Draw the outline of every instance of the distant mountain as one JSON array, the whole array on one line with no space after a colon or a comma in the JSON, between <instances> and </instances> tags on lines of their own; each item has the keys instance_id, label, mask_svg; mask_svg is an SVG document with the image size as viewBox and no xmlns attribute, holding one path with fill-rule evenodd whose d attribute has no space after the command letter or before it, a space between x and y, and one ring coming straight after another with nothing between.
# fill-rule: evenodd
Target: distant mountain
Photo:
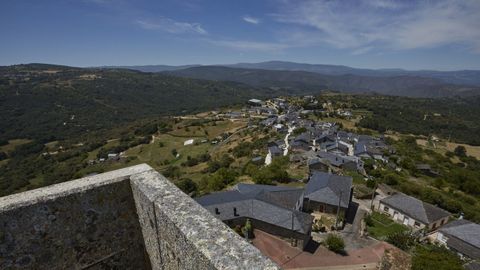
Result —
<instances>
[{"instance_id":1,"label":"distant mountain","mask_svg":"<svg viewBox=\"0 0 480 270\"><path fill-rule=\"evenodd\" d=\"M170 71L187 68L201 66L199 65L182 65L178 66L162 65L140 65L136 66L103 66L99 68L106 69L128 69L135 70L143 72L157 72Z\"/></svg>"},{"instance_id":2,"label":"distant mountain","mask_svg":"<svg viewBox=\"0 0 480 270\"><path fill-rule=\"evenodd\" d=\"M310 64L299 63L279 61L267 61L269 62L251 63L240 63L226 66L230 67L254 69L280 70L301 71L305 71L319 73L327 75L354 75L382 77L401 76L416 76L439 79L447 83L480 86L480 70L441 71L427 70L412 71L400 69L366 69L354 68L346 66L338 65Z\"/></svg>"},{"instance_id":3,"label":"distant mountain","mask_svg":"<svg viewBox=\"0 0 480 270\"><path fill-rule=\"evenodd\" d=\"M431 78L438 79L445 83L475 86L480 86L480 70L437 71L433 70L420 70L416 71L392 68L393 69L368 69L356 68L340 65L312 64L299 63L282 61L266 61L268 62L250 63L242 63L222 65L216 65L235 68L256 69L295 71L304 71L329 75L354 75L378 77L409 76ZM202 65L184 65L180 66L158 65L145 65L143 66L105 66L100 68L115 69L119 69L117 68L136 70L144 72L155 72L172 71L201 66Z\"/></svg>"},{"instance_id":4,"label":"distant mountain","mask_svg":"<svg viewBox=\"0 0 480 270\"><path fill-rule=\"evenodd\" d=\"M169 74L184 77L221 81L230 81L242 83L257 87L266 87L274 89L283 88L290 89L291 94L298 94L298 91L303 91L318 92L322 90L333 90L351 93L375 93L388 95L392 95L416 97L442 97L457 96L480 95L480 87L457 85L444 82L438 79L407 75L395 76L375 76L354 75L350 74L346 75L327 75L313 72L299 71L236 68L220 66L202 66L166 72L164 72ZM264 65L271 68L270 61ZM336 69L343 69L340 65Z\"/></svg>"}]
</instances>

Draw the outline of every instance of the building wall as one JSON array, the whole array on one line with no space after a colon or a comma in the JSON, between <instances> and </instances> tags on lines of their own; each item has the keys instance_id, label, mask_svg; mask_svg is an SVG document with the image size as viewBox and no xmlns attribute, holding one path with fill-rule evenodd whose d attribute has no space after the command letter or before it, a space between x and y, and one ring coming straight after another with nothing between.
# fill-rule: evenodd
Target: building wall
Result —
<instances>
[{"instance_id":1,"label":"building wall","mask_svg":"<svg viewBox=\"0 0 480 270\"><path fill-rule=\"evenodd\" d=\"M426 227L426 225L421 222L416 220L400 211L384 204L381 201L379 204L379 210L380 212L389 214L393 220L399 223L406 225L415 229L422 229ZM387 209L389 210L385 210L385 207L389 208ZM417 224L414 223L417 222Z\"/></svg>"},{"instance_id":2,"label":"building wall","mask_svg":"<svg viewBox=\"0 0 480 270\"><path fill-rule=\"evenodd\" d=\"M437 229L448 222L449 217L448 216L444 218L438 220L429 224L425 224L421 222L416 220L404 213L399 210L393 208L380 202L379 205L379 211L384 213L388 213L392 218L395 221L416 229L420 229L427 228L428 231ZM385 211L385 207L387 207L390 209L387 211ZM416 221L419 225L415 224Z\"/></svg>"},{"instance_id":3,"label":"building wall","mask_svg":"<svg viewBox=\"0 0 480 270\"><path fill-rule=\"evenodd\" d=\"M319 212L333 214L337 214L338 207L335 205L331 205L314 201L306 199L305 198L304 205L304 210L308 212ZM345 214L347 209L342 207L340 207L340 216L345 218Z\"/></svg>"},{"instance_id":4,"label":"building wall","mask_svg":"<svg viewBox=\"0 0 480 270\"><path fill-rule=\"evenodd\" d=\"M296 240L296 246L303 250L310 240L311 236L310 235L311 231L305 234L297 232L281 227L255 219L250 219L253 228L258 229L265 232L282 238L287 241L288 241L292 238ZM247 218L243 217L239 218L225 221L226 224L232 227L237 225L244 226Z\"/></svg>"},{"instance_id":5,"label":"building wall","mask_svg":"<svg viewBox=\"0 0 480 270\"><path fill-rule=\"evenodd\" d=\"M169 181L147 165L144 164L4 197L0 197L0 269L272 269L280 269L277 265L263 255L254 247L245 241Z\"/></svg>"},{"instance_id":6,"label":"building wall","mask_svg":"<svg viewBox=\"0 0 480 270\"><path fill-rule=\"evenodd\" d=\"M2 235L0 242L0 269L54 269L115 268L150 269L149 260L146 254L130 185L128 180L122 180L117 182L73 193L63 192L56 192L57 185L43 193L48 197L33 196L25 204L5 206L0 212L0 231ZM26 196L25 192L17 196Z\"/></svg>"}]
</instances>

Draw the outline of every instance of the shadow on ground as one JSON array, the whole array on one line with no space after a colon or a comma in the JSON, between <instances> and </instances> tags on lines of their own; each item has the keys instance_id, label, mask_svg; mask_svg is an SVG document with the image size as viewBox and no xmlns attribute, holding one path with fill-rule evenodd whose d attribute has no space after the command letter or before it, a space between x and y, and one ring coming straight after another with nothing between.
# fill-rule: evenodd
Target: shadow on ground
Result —
<instances>
[{"instance_id":1,"label":"shadow on ground","mask_svg":"<svg viewBox=\"0 0 480 270\"><path fill-rule=\"evenodd\" d=\"M359 204L355 202L351 202L349 206L348 210L346 214L346 220L345 218L346 223L351 224L353 224L357 211L359 207Z\"/></svg>"}]
</instances>

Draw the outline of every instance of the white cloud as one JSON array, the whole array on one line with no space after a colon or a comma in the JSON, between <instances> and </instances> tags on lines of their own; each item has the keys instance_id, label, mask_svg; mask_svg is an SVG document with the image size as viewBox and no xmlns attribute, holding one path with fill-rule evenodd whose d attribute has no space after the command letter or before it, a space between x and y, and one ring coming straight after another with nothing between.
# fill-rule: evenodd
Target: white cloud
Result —
<instances>
[{"instance_id":1,"label":"white cloud","mask_svg":"<svg viewBox=\"0 0 480 270\"><path fill-rule=\"evenodd\" d=\"M159 30L164 31L170 33L178 34L185 33L192 33L204 35L208 32L198 23L179 22L168 18L162 18L153 22L153 21L138 20L134 22L143 29L152 30Z\"/></svg>"},{"instance_id":2,"label":"white cloud","mask_svg":"<svg viewBox=\"0 0 480 270\"><path fill-rule=\"evenodd\" d=\"M277 53L281 51L290 47L289 45L280 43L258 42L257 41L235 40L206 40L210 43L217 46L225 47L242 51L251 51L272 52Z\"/></svg>"},{"instance_id":3,"label":"white cloud","mask_svg":"<svg viewBox=\"0 0 480 270\"><path fill-rule=\"evenodd\" d=\"M260 22L261 21L257 18L252 17L247 15L247 16L242 17L242 19L246 22L250 23L251 24L259 24Z\"/></svg>"},{"instance_id":4,"label":"white cloud","mask_svg":"<svg viewBox=\"0 0 480 270\"><path fill-rule=\"evenodd\" d=\"M337 48L351 49L354 54L363 53L374 48L406 49L427 48L432 48L445 45L458 44L465 45L474 51L480 52L480 0L444 0L411 2L384 0L356 0L353 8L351 2L341 1L283 1L278 13L272 15L276 21L287 24L301 27L301 30L292 31L292 36L305 36L303 43L329 44Z\"/></svg>"}]
</instances>

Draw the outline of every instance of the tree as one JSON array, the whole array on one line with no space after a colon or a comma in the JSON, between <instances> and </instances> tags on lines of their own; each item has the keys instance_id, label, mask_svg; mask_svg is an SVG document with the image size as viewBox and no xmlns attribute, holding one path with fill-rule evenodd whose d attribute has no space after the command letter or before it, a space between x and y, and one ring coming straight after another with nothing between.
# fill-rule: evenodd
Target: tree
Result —
<instances>
[{"instance_id":1,"label":"tree","mask_svg":"<svg viewBox=\"0 0 480 270\"><path fill-rule=\"evenodd\" d=\"M185 178L186 179L181 179L180 181L176 183L177 187L187 194L190 194L196 192L198 189L197 184L193 181L191 179Z\"/></svg>"},{"instance_id":2,"label":"tree","mask_svg":"<svg viewBox=\"0 0 480 270\"><path fill-rule=\"evenodd\" d=\"M465 147L460 145L458 146L454 149L454 154L459 157L465 157L467 156L467 152Z\"/></svg>"},{"instance_id":3,"label":"tree","mask_svg":"<svg viewBox=\"0 0 480 270\"><path fill-rule=\"evenodd\" d=\"M345 245L344 241L342 237L336 234L332 234L332 233L328 235L325 241L325 243L328 249L334 252L339 253L344 251Z\"/></svg>"}]
</instances>

